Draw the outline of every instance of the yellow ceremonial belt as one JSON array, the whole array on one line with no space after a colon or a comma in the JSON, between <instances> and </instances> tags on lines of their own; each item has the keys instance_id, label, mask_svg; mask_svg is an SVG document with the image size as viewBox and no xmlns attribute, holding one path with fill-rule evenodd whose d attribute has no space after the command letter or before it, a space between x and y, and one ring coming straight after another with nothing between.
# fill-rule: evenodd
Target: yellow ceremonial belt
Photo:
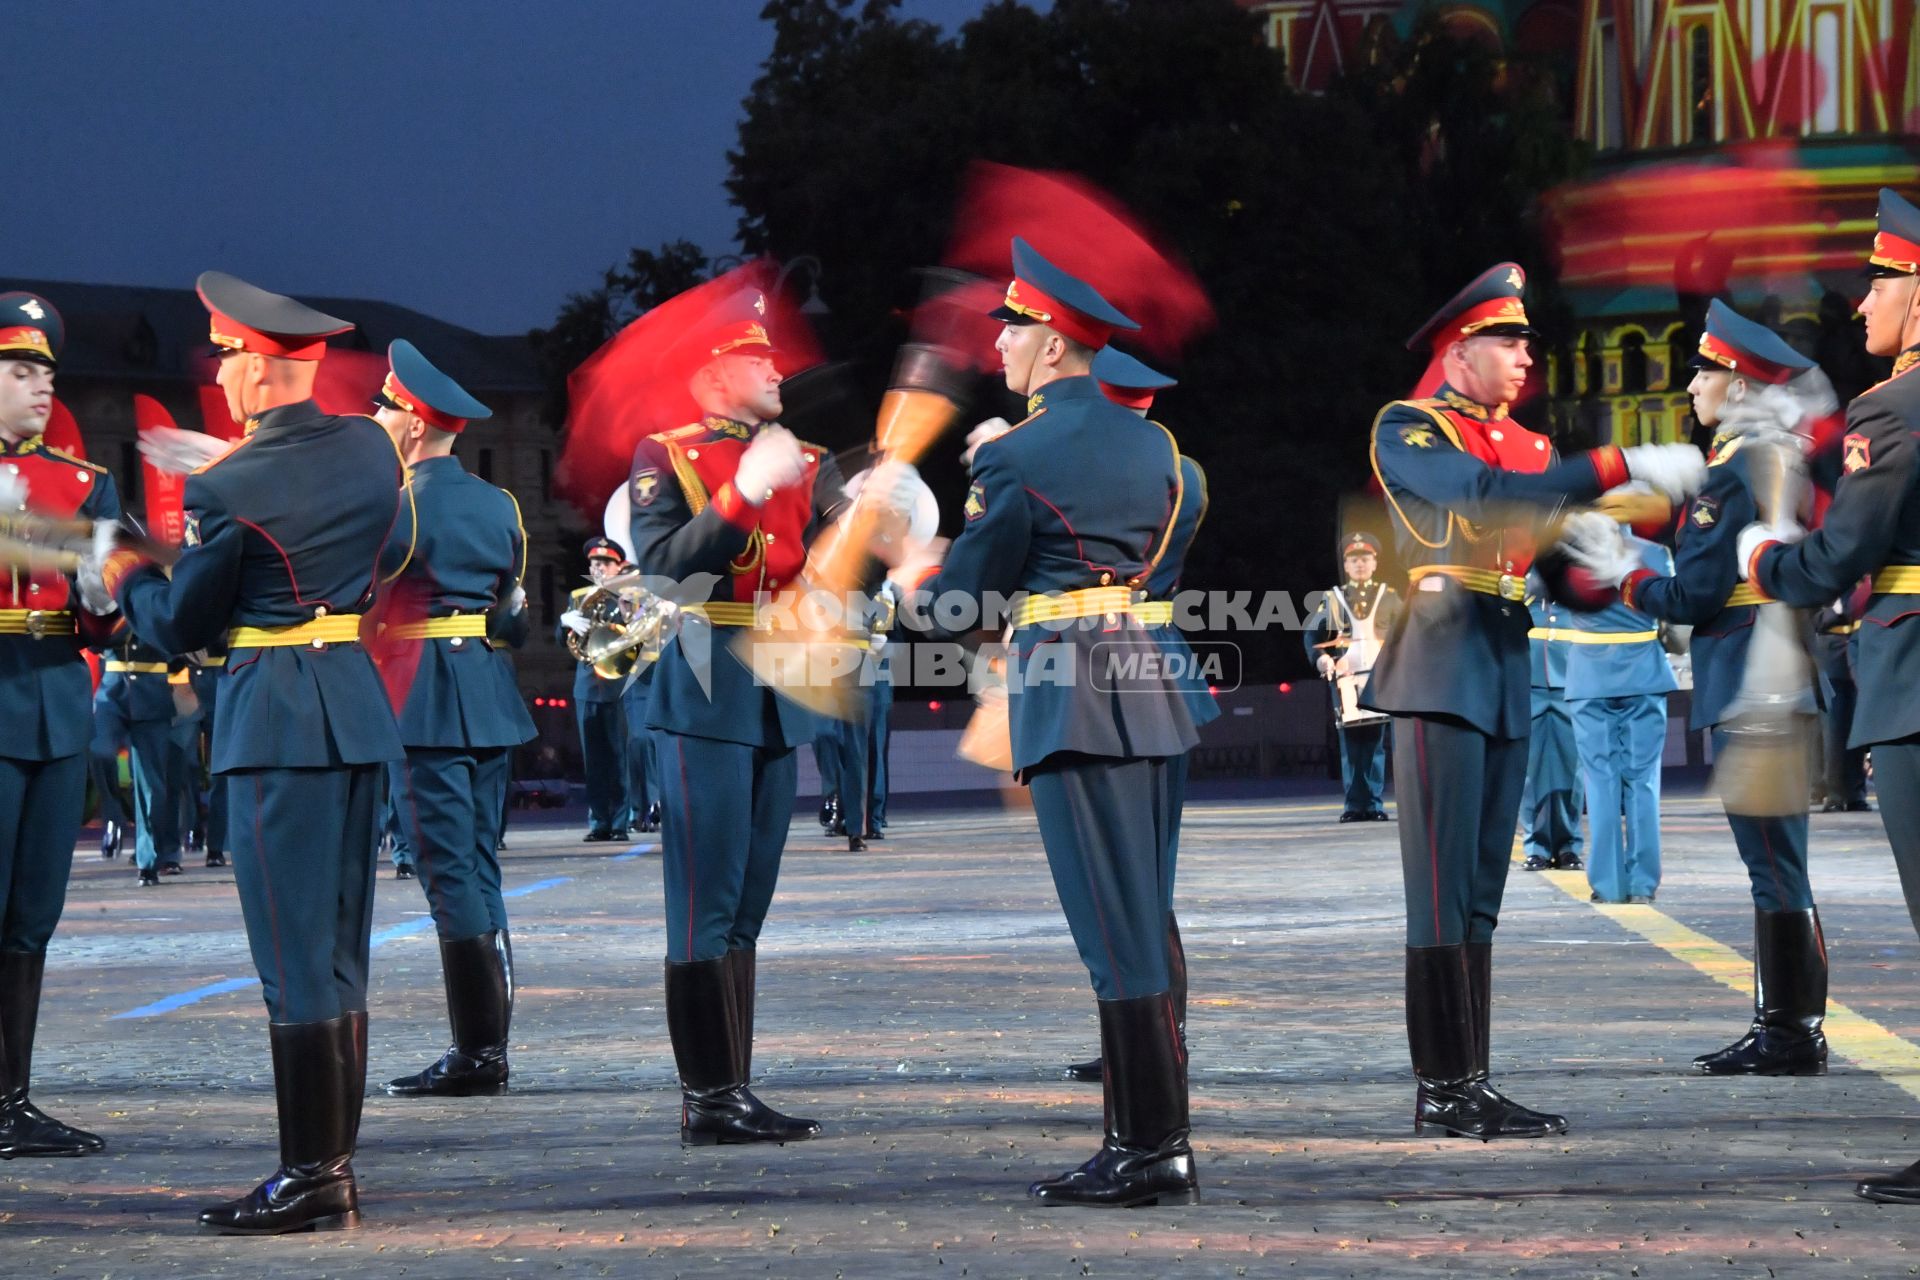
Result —
<instances>
[{"instance_id":1,"label":"yellow ceremonial belt","mask_svg":"<svg viewBox=\"0 0 1920 1280\"><path fill-rule=\"evenodd\" d=\"M1855 620L1828 628L1821 634L1836 635L1851 635L1858 631L1862 624L1860 620Z\"/></svg>"},{"instance_id":2,"label":"yellow ceremonial belt","mask_svg":"<svg viewBox=\"0 0 1920 1280\"><path fill-rule=\"evenodd\" d=\"M1513 602L1523 602L1526 596L1525 577L1518 575L1497 573L1491 570L1451 565L1429 565L1417 567L1409 571L1409 583L1416 583L1429 576L1441 576L1453 579L1467 590L1496 597Z\"/></svg>"},{"instance_id":3,"label":"yellow ceremonial belt","mask_svg":"<svg viewBox=\"0 0 1920 1280\"><path fill-rule=\"evenodd\" d=\"M236 627L229 631L226 641L229 650L350 642L359 640L360 615L344 614L331 614L290 626L270 628Z\"/></svg>"},{"instance_id":4,"label":"yellow ceremonial belt","mask_svg":"<svg viewBox=\"0 0 1920 1280\"><path fill-rule=\"evenodd\" d=\"M713 601L683 606L681 612L700 618L714 626L754 627L760 624L761 618L759 606L753 602L729 601Z\"/></svg>"},{"instance_id":5,"label":"yellow ceremonial belt","mask_svg":"<svg viewBox=\"0 0 1920 1280\"><path fill-rule=\"evenodd\" d=\"M1136 607L1133 588L1122 585L1090 588L1053 595L1030 595L1024 598L1014 612L1013 625L1019 627L1048 622L1133 613Z\"/></svg>"},{"instance_id":6,"label":"yellow ceremonial belt","mask_svg":"<svg viewBox=\"0 0 1920 1280\"><path fill-rule=\"evenodd\" d=\"M483 614L465 614L432 618L419 622L396 625L385 633L397 639L413 640L462 637L483 638L487 635L487 617Z\"/></svg>"},{"instance_id":7,"label":"yellow ceremonial belt","mask_svg":"<svg viewBox=\"0 0 1920 1280\"><path fill-rule=\"evenodd\" d=\"M1557 628L1534 628L1529 631L1529 639L1595 645L1640 643L1658 640L1658 629L1629 632L1595 632Z\"/></svg>"},{"instance_id":8,"label":"yellow ceremonial belt","mask_svg":"<svg viewBox=\"0 0 1920 1280\"><path fill-rule=\"evenodd\" d=\"M37 638L50 635L69 636L78 634L74 615L70 611L44 610L0 609L0 635L28 635Z\"/></svg>"},{"instance_id":9,"label":"yellow ceremonial belt","mask_svg":"<svg viewBox=\"0 0 1920 1280\"><path fill-rule=\"evenodd\" d=\"M1872 590L1875 594L1920 594L1920 565L1891 565L1883 568L1873 575Z\"/></svg>"},{"instance_id":10,"label":"yellow ceremonial belt","mask_svg":"<svg viewBox=\"0 0 1920 1280\"><path fill-rule=\"evenodd\" d=\"M226 655L210 656L199 663L200 668L207 669L224 667L226 663Z\"/></svg>"},{"instance_id":11,"label":"yellow ceremonial belt","mask_svg":"<svg viewBox=\"0 0 1920 1280\"><path fill-rule=\"evenodd\" d=\"M1723 606L1725 608L1752 606L1775 602L1749 582L1742 582L1735 587Z\"/></svg>"},{"instance_id":12,"label":"yellow ceremonial belt","mask_svg":"<svg viewBox=\"0 0 1920 1280\"><path fill-rule=\"evenodd\" d=\"M107 660L104 664L104 671L109 672L148 674L166 674L169 670L168 664L163 662L136 662L117 660Z\"/></svg>"},{"instance_id":13,"label":"yellow ceremonial belt","mask_svg":"<svg viewBox=\"0 0 1920 1280\"><path fill-rule=\"evenodd\" d=\"M1174 619L1174 606L1172 601L1149 601L1139 602L1130 610L1143 626L1152 627L1171 625Z\"/></svg>"}]
</instances>

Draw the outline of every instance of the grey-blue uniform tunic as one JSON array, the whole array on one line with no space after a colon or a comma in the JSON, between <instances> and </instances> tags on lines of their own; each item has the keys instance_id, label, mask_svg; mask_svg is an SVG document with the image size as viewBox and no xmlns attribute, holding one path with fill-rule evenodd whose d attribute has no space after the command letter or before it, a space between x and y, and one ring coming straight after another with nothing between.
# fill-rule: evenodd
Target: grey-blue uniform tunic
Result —
<instances>
[{"instance_id":1,"label":"grey-blue uniform tunic","mask_svg":"<svg viewBox=\"0 0 1920 1280\"><path fill-rule=\"evenodd\" d=\"M390 543L384 568L396 577L396 598L410 601L409 613L423 606L427 620L466 617L477 634L420 637L418 662L397 719L406 758L389 766L391 793L440 937L460 940L507 928L497 850L510 748L531 739L537 732L509 672L492 654L490 615L502 610L525 572L525 540L518 505L509 493L466 472L456 457L423 458L408 469L413 535Z\"/></svg>"},{"instance_id":2,"label":"grey-blue uniform tunic","mask_svg":"<svg viewBox=\"0 0 1920 1280\"><path fill-rule=\"evenodd\" d=\"M383 765L403 755L395 719L372 659L356 638L270 646L233 642L217 700L213 770L227 779L233 861L249 940L272 1020L284 1023L321 1022L365 1009L378 802ZM405 506L402 463L386 434L367 417L327 415L309 400L261 413L242 444L186 481L187 544L170 577L153 565L138 567L115 584L116 597L137 635L159 648L178 654L204 647L235 628L293 628L327 615L356 615L374 596L379 561Z\"/></svg>"},{"instance_id":3,"label":"grey-blue uniform tunic","mask_svg":"<svg viewBox=\"0 0 1920 1280\"><path fill-rule=\"evenodd\" d=\"M1162 640L1129 612L1015 626L1008 661L1009 722L1014 770L1030 790L1053 877L1078 950L1100 999L1129 999L1169 990L1165 895L1175 810L1175 764L1198 740L1187 689L1160 662ZM991 594L1072 592L1101 587L1139 593L1165 555L1183 490L1178 450L1167 430L1109 401L1090 375L1060 378L1029 399L1029 418L976 450L964 528L938 574L921 587L936 599L948 591L979 599Z\"/></svg>"}]
</instances>

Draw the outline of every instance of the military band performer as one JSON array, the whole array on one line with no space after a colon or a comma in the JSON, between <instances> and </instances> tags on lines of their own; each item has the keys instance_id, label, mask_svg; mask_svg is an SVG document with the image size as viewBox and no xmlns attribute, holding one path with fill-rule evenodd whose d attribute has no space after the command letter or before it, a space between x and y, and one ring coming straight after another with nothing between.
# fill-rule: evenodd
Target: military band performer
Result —
<instances>
[{"instance_id":1,"label":"military band performer","mask_svg":"<svg viewBox=\"0 0 1920 1280\"><path fill-rule=\"evenodd\" d=\"M1860 690L1849 746L1871 747L1881 811L1910 913L1920 927L1920 679L1920 520L1914 433L1920 430L1920 210L1890 189L1882 189L1869 271L1873 278L1858 311L1866 317L1868 353L1894 359L1892 377L1856 397L1848 408L1843 448L1844 470L1820 529L1787 546L1798 531L1785 524L1749 526L1739 537L1739 562L1760 596L1808 608L1820 607L1849 592L1863 575L1872 575L1871 592L1859 632L1857 678ZM1920 1161L1892 1174L1863 1180L1855 1190L1866 1200L1920 1205Z\"/></svg>"},{"instance_id":2,"label":"military band performer","mask_svg":"<svg viewBox=\"0 0 1920 1280\"><path fill-rule=\"evenodd\" d=\"M175 710L167 654L127 633L105 660L103 674L118 676L129 739L129 755L136 828L135 859L141 887L158 886L161 877L183 874L178 796L173 781L171 734Z\"/></svg>"},{"instance_id":3,"label":"military band performer","mask_svg":"<svg viewBox=\"0 0 1920 1280\"><path fill-rule=\"evenodd\" d=\"M509 1079L508 1045L514 993L513 960L497 847L510 748L535 737L535 728L510 674L491 653L496 616L513 619L524 639L525 537L518 505L512 495L465 471L452 450L469 421L490 418L492 413L404 339L389 347L389 369L373 413L407 464L412 536L390 541L384 568L394 579L394 600L407 602L390 638L418 649L401 660L413 673L397 717L406 759L388 766L392 796L438 936L453 1043L432 1066L386 1083L395 1096L468 1096L504 1093Z\"/></svg>"},{"instance_id":4,"label":"military band performer","mask_svg":"<svg viewBox=\"0 0 1920 1280\"><path fill-rule=\"evenodd\" d=\"M581 743L589 822L584 841L601 842L624 838L629 810L627 765L628 733L623 714L622 696L627 682L623 676L604 677L595 670L592 662L582 658L577 664L573 693L575 715ZM599 534L587 540L584 550L588 565L589 585L570 592L569 607L559 621L557 637L563 641L569 632L585 638L593 623L580 609L602 581L619 573L624 553L611 538Z\"/></svg>"},{"instance_id":5,"label":"military band performer","mask_svg":"<svg viewBox=\"0 0 1920 1280\"><path fill-rule=\"evenodd\" d=\"M1388 725L1382 722L1348 723L1337 679L1352 675L1362 686L1402 605L1394 589L1375 579L1381 546L1374 534L1355 530L1342 541L1341 556L1345 580L1324 595L1302 634L1308 655L1331 691L1341 760L1344 801L1340 823L1389 820L1383 801Z\"/></svg>"},{"instance_id":6,"label":"military band performer","mask_svg":"<svg viewBox=\"0 0 1920 1280\"><path fill-rule=\"evenodd\" d=\"M1195 729L1219 717L1220 711L1190 645L1173 616L1173 602L1192 542L1206 513L1208 500L1205 473L1196 461L1182 453L1180 496L1168 545L1145 585L1147 598L1139 614L1174 663ZM1190 763L1190 752L1173 759L1170 768L1170 815L1161 862L1161 896L1166 918L1169 990L1177 1034L1184 1050L1186 1043L1188 988L1186 956L1174 906L1179 836ZM1178 381L1110 345L1096 354L1090 369L1109 400L1146 418L1158 393ZM1064 1072L1067 1078L1090 1082L1104 1080L1103 1058L1071 1063Z\"/></svg>"},{"instance_id":7,"label":"military band performer","mask_svg":"<svg viewBox=\"0 0 1920 1280\"><path fill-rule=\"evenodd\" d=\"M205 865L210 868L227 867L228 829L226 779L210 769L216 753L215 725L220 681L227 661L224 644L216 642L191 656L191 683L200 707L195 757L207 767L207 797L205 837Z\"/></svg>"},{"instance_id":8,"label":"military band performer","mask_svg":"<svg viewBox=\"0 0 1920 1280\"><path fill-rule=\"evenodd\" d=\"M1566 1119L1514 1104L1489 1083L1490 956L1525 774L1531 713L1525 577L1533 554L1530 526L1538 514L1640 478L1674 494L1696 482L1700 456L1687 446L1609 447L1556 463L1547 440L1508 417L1532 366L1521 268L1506 262L1483 273L1438 311L1407 343L1439 359L1445 380L1432 397L1387 404L1373 424L1372 462L1386 493L1402 561L1411 566L1408 601L1360 700L1363 707L1395 715L1395 776L1407 914L1406 1013L1417 1091L1415 1127L1482 1139L1544 1136L1566 1130Z\"/></svg>"},{"instance_id":9,"label":"military band performer","mask_svg":"<svg viewBox=\"0 0 1920 1280\"><path fill-rule=\"evenodd\" d=\"M378 563L405 507L401 464L392 443L370 418L324 414L311 398L326 337L352 325L221 273L208 271L197 282L220 358L218 380L234 420L246 424L244 442L186 479L187 542L170 576L128 548L105 560L102 575L138 637L169 653L187 653L224 637L230 652L218 699L213 769L227 780L235 879L267 1007L280 1131L280 1167L251 1193L202 1212L201 1225L221 1233L260 1234L358 1225L360 1209L351 1161L357 1139L366 1070L366 993L378 808L385 765L404 755L393 714L374 664L359 640L360 614L375 594Z\"/></svg>"},{"instance_id":10,"label":"military band performer","mask_svg":"<svg viewBox=\"0 0 1920 1280\"><path fill-rule=\"evenodd\" d=\"M759 291L746 289L685 335L668 362L698 364L689 388L704 416L698 422L648 437L636 448L629 484L634 561L644 573L684 583L705 574L718 580L707 595L684 605L679 632L657 659L647 714L656 739L663 805L661 841L667 929L665 971L666 1015L683 1094L681 1140L689 1145L795 1141L818 1136L818 1122L780 1114L750 1091L758 942L775 887L798 784L795 748L814 739L816 717L758 682L728 642L758 618L757 596L777 591L800 574L809 543L843 501L843 483L831 455L780 427L781 381Z\"/></svg>"},{"instance_id":11,"label":"military band performer","mask_svg":"<svg viewBox=\"0 0 1920 1280\"><path fill-rule=\"evenodd\" d=\"M91 677L81 646L102 646L114 626L111 603L53 568L0 567L0 767L0 1158L87 1155L104 1149L103 1140L46 1115L30 1100L31 1069L48 942L62 914L74 849L83 814L89 759ZM64 336L63 321L51 303L29 292L0 293L0 515L22 510L47 516L113 519L121 513L115 484L106 470L52 447L42 438L52 412L55 371Z\"/></svg>"},{"instance_id":12,"label":"military band performer","mask_svg":"<svg viewBox=\"0 0 1920 1280\"><path fill-rule=\"evenodd\" d=\"M1599 584L1621 583L1622 604L1670 623L1692 626L1690 646L1694 679L1690 729L1712 731L1715 756L1724 755L1742 687L1761 594L1740 580L1739 536L1758 516L1749 445L1755 417L1740 410L1814 365L1769 329L1716 300L1710 306L1689 389L1697 421L1713 431L1706 483L1680 520L1671 575L1644 568L1630 552L1610 565L1579 555ZM1808 819L1804 810L1776 817L1729 813L1728 823L1749 878L1754 907L1755 993L1751 1027L1731 1045L1693 1059L1694 1069L1709 1075L1806 1075L1824 1073L1828 1049L1822 1028L1828 993L1828 958L1808 871Z\"/></svg>"},{"instance_id":13,"label":"military band performer","mask_svg":"<svg viewBox=\"0 0 1920 1280\"><path fill-rule=\"evenodd\" d=\"M129 801L119 783L119 753L129 748L130 738L125 707L125 681L123 675L107 670L103 659L99 682L92 695L92 735L89 745L89 774L100 803L102 825L101 858L110 860L116 857L133 825Z\"/></svg>"},{"instance_id":14,"label":"military band performer","mask_svg":"<svg viewBox=\"0 0 1920 1280\"><path fill-rule=\"evenodd\" d=\"M1529 579L1531 732L1521 814L1525 853L1524 870L1583 869L1581 820L1585 804L1570 713L1566 699L1568 651L1572 648L1572 610L1549 599L1535 577Z\"/></svg>"},{"instance_id":15,"label":"military band performer","mask_svg":"<svg viewBox=\"0 0 1920 1280\"><path fill-rule=\"evenodd\" d=\"M1016 608L1008 666L1008 713L1015 777L1028 785L1057 891L1098 1000L1106 1101L1105 1135L1100 1151L1080 1168L1032 1184L1029 1194L1046 1203L1120 1206L1195 1202L1199 1192L1190 1142L1186 1060L1172 1005L1165 899L1177 761L1198 741L1184 691L1159 662L1125 667L1111 658L1160 653L1159 642L1133 612L1170 541L1182 486L1179 449L1168 431L1107 400L1091 373L1092 359L1116 330L1138 327L1086 282L1055 266L1018 237L1013 242L1013 279L995 316L1005 323L997 344L1009 389L1027 397L1028 417L974 450L964 527L936 574L914 560L895 568L898 577L933 594L1034 593Z\"/></svg>"}]
</instances>

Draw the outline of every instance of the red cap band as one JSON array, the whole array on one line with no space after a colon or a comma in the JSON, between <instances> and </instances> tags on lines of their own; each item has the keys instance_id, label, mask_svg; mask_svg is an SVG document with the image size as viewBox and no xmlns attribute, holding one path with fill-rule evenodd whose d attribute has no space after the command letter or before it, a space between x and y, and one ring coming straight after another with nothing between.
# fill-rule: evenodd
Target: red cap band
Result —
<instances>
[{"instance_id":1,"label":"red cap band","mask_svg":"<svg viewBox=\"0 0 1920 1280\"><path fill-rule=\"evenodd\" d=\"M1920 275L1920 245L1886 231L1878 231L1875 237L1870 264L1911 275Z\"/></svg>"},{"instance_id":2,"label":"red cap band","mask_svg":"<svg viewBox=\"0 0 1920 1280\"><path fill-rule=\"evenodd\" d=\"M1783 384L1791 379L1795 371L1732 347L1710 333L1703 333L1699 345L1699 353L1715 363L1741 375L1769 384Z\"/></svg>"},{"instance_id":3,"label":"red cap band","mask_svg":"<svg viewBox=\"0 0 1920 1280\"><path fill-rule=\"evenodd\" d=\"M1488 300L1468 309L1453 317L1434 335L1433 344L1436 351L1444 348L1452 343L1477 335L1483 330L1498 325L1530 325L1522 301L1518 297L1502 297Z\"/></svg>"},{"instance_id":4,"label":"red cap band","mask_svg":"<svg viewBox=\"0 0 1920 1280\"><path fill-rule=\"evenodd\" d=\"M418 417L429 425L446 432L460 433L467 423L467 419L455 417L444 413L423 402L408 392L395 373L390 371L383 383L381 394L405 411Z\"/></svg>"},{"instance_id":5,"label":"red cap band","mask_svg":"<svg viewBox=\"0 0 1920 1280\"><path fill-rule=\"evenodd\" d=\"M1101 390L1110 401L1122 407L1137 410L1144 410L1150 408L1156 396L1156 389L1135 389L1119 387L1108 383L1100 382Z\"/></svg>"},{"instance_id":6,"label":"red cap band","mask_svg":"<svg viewBox=\"0 0 1920 1280\"><path fill-rule=\"evenodd\" d=\"M1028 282L1016 278L1009 283L1003 306L1019 315L1048 326L1070 339L1097 350L1106 346L1114 331L1113 327L1062 304Z\"/></svg>"},{"instance_id":7,"label":"red cap band","mask_svg":"<svg viewBox=\"0 0 1920 1280\"><path fill-rule=\"evenodd\" d=\"M326 348L325 335L316 336L304 335L288 338L268 334L245 325L217 311L210 313L210 339L216 345L229 350L241 351L296 360L317 361L324 356Z\"/></svg>"},{"instance_id":8,"label":"red cap band","mask_svg":"<svg viewBox=\"0 0 1920 1280\"><path fill-rule=\"evenodd\" d=\"M0 327L0 354L18 351L30 351L51 360L55 357L45 330L32 326Z\"/></svg>"}]
</instances>

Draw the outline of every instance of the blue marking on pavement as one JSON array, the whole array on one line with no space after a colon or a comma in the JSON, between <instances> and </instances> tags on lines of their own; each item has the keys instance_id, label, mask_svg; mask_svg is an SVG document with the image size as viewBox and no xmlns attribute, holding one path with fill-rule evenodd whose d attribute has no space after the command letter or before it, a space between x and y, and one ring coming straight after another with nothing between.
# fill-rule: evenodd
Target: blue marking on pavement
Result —
<instances>
[{"instance_id":1,"label":"blue marking on pavement","mask_svg":"<svg viewBox=\"0 0 1920 1280\"><path fill-rule=\"evenodd\" d=\"M633 860L646 854L660 851L660 845L656 842L643 842L631 846L628 851L610 858L610 862L623 862Z\"/></svg>"},{"instance_id":2,"label":"blue marking on pavement","mask_svg":"<svg viewBox=\"0 0 1920 1280\"><path fill-rule=\"evenodd\" d=\"M258 978L233 978L210 984L172 995L135 1009L110 1016L109 1020L118 1020L159 1016L212 997L261 985ZM430 915L385 928L370 937L370 949L376 949L388 942L427 931L434 927ZM502 898L518 898L571 882L572 878L563 876L539 881L504 892Z\"/></svg>"}]
</instances>

